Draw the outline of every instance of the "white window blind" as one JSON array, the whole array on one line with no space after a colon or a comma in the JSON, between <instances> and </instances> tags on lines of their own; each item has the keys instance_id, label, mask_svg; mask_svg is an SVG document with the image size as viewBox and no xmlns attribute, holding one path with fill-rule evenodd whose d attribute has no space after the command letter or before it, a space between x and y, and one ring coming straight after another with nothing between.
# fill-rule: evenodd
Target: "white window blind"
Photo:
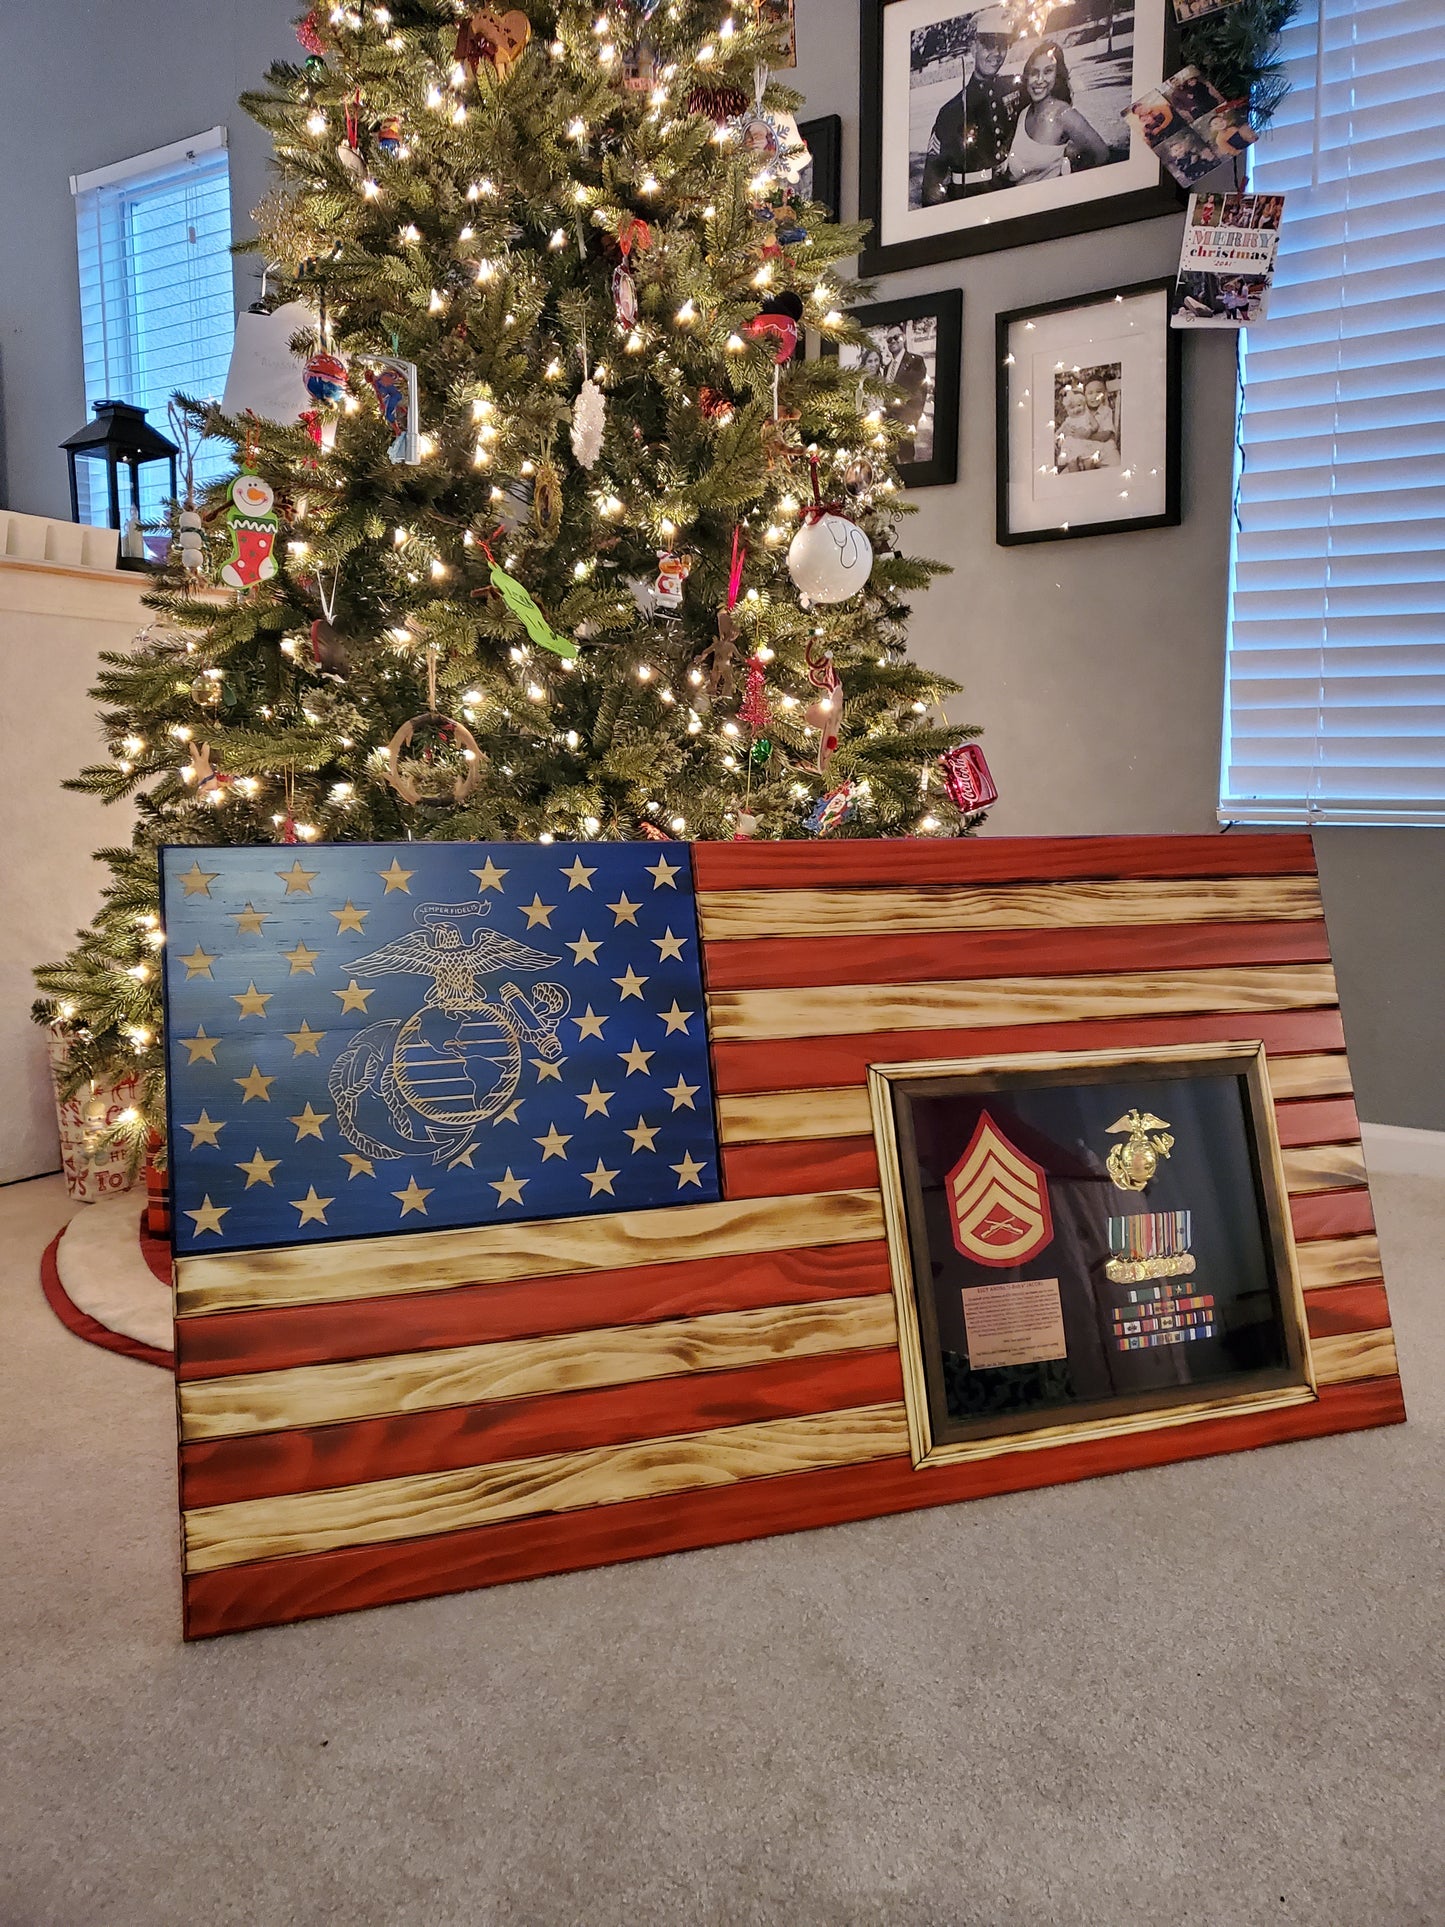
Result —
<instances>
[{"instance_id":1,"label":"white window blind","mask_svg":"<svg viewBox=\"0 0 1445 1927\"><path fill-rule=\"evenodd\" d=\"M1275 823L1445 822L1445 123L1432 62L1421 54L1439 40L1440 0L1309 0L1282 40L1293 88L1276 125L1256 146L1251 186L1288 195L1269 315L1244 340L1239 495L1235 536L1220 818Z\"/></svg>"},{"instance_id":2,"label":"white window blind","mask_svg":"<svg viewBox=\"0 0 1445 1927\"><path fill-rule=\"evenodd\" d=\"M224 127L72 180L76 209L86 408L103 399L119 399L147 409L150 425L167 434L166 406L177 390L202 399L223 393L234 332L229 172ZM142 518L154 519L170 486L164 464L142 471ZM81 476L92 483L87 519L104 521L106 501L100 465L82 462ZM226 470L227 450L203 448L197 467L198 485Z\"/></svg>"}]
</instances>

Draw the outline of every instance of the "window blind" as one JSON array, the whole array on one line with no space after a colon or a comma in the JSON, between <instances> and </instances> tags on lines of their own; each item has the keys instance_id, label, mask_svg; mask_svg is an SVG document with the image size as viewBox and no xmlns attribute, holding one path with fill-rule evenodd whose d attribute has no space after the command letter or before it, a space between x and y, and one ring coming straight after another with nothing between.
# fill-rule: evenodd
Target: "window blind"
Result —
<instances>
[{"instance_id":1,"label":"window blind","mask_svg":"<svg viewBox=\"0 0 1445 1927\"><path fill-rule=\"evenodd\" d=\"M1256 148L1251 187L1288 196L1269 314L1243 340L1239 483L1234 543L1220 819L1273 823L1445 822L1445 132L1437 81L1421 51L1438 40L1440 0L1308 0L1282 42L1294 91Z\"/></svg>"},{"instance_id":2,"label":"window blind","mask_svg":"<svg viewBox=\"0 0 1445 1927\"><path fill-rule=\"evenodd\" d=\"M177 390L200 398L219 397L224 387L234 333L229 172L223 129L72 181L76 207L86 408L103 399L122 399L146 409L153 426L167 433L166 405ZM142 471L142 519L156 518L169 485L163 465ZM105 492L98 464L81 463L82 480L95 483L84 511L91 522L105 519ZM203 447L197 463L198 485L227 470L227 450Z\"/></svg>"}]
</instances>

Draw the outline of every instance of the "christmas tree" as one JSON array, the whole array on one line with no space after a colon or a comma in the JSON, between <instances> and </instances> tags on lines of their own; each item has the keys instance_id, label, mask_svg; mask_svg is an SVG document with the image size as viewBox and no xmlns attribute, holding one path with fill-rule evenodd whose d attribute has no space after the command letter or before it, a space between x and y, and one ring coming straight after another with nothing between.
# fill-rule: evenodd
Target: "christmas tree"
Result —
<instances>
[{"instance_id":1,"label":"christmas tree","mask_svg":"<svg viewBox=\"0 0 1445 1927\"><path fill-rule=\"evenodd\" d=\"M892 451L910 429L893 390L805 347L863 339L845 311L858 290L839 271L863 237L799 195L798 99L770 69L780 34L752 0L672 0L479 11L444 0L358 1L309 14L297 30L305 58L276 66L245 106L273 137L277 185L255 217L278 300L304 303L309 323L294 341L315 407L284 424L181 399L182 426L235 448L235 478L176 508L172 566L149 599L158 616L132 653L106 657L98 689L111 755L71 785L138 809L132 847L101 851L113 874L99 916L66 962L40 972L39 1016L71 1034L73 1079L141 1065L146 1099L125 1127L137 1147L162 1125L156 846L337 840L956 835L977 825L976 793L945 756L967 734L937 708L955 686L906 659L907 598L939 570L895 546L903 502Z\"/></svg>"}]
</instances>

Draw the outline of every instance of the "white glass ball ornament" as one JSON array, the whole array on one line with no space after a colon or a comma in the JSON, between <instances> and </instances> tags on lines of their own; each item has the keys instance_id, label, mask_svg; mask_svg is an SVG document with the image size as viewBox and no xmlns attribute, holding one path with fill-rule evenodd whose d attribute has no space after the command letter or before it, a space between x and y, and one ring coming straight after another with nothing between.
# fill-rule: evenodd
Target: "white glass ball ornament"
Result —
<instances>
[{"instance_id":1,"label":"white glass ball ornament","mask_svg":"<svg viewBox=\"0 0 1445 1927\"><path fill-rule=\"evenodd\" d=\"M861 590L869 580L873 563L873 547L866 533L849 517L834 510L827 510L805 521L794 536L788 551L788 570L797 589L815 603L828 604L841 602Z\"/></svg>"}]
</instances>

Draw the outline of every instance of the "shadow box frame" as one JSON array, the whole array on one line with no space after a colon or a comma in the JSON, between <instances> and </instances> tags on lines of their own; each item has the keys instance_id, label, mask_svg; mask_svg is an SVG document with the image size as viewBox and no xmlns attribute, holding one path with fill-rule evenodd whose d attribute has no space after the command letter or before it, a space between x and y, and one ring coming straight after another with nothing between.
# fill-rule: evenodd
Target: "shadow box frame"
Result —
<instances>
[{"instance_id":1,"label":"shadow box frame","mask_svg":"<svg viewBox=\"0 0 1445 1927\"><path fill-rule=\"evenodd\" d=\"M885 95L885 17L890 6L907 4L909 0L860 0L858 219L871 224L871 234L859 254L858 274L863 279L1173 214L1183 209L1187 196L1158 160L1149 184L1101 197L924 236L888 241L882 239ZM1159 73L1150 61L1140 83L1131 88L1136 96L1159 84L1181 64L1180 35L1170 0L1135 0L1136 12L1147 9L1160 35ZM982 0L962 0L958 12L982 10Z\"/></svg>"},{"instance_id":2,"label":"shadow box frame","mask_svg":"<svg viewBox=\"0 0 1445 1927\"><path fill-rule=\"evenodd\" d=\"M1264 1044L1251 1040L1088 1052L1050 1052L869 1066L868 1081L897 1323L909 1444L915 1470L968 1463L1016 1451L1046 1450L1125 1437L1245 1413L1258 1414L1314 1402L1318 1393ZM1104 1083L1132 1074L1174 1071L1190 1075L1242 1075L1247 1089L1246 1123L1263 1239L1272 1267L1287 1363L1255 1374L1271 1381L1219 1396L1207 1384L1185 1399L1172 1388L1087 1402L1087 1415L1071 1421L1046 1413L1035 1426L1019 1427L1016 1413L975 1421L975 1437L944 1439L935 1420L935 1385L926 1348L942 1357L931 1303L916 1283L928 1256L915 1160L900 1124L896 1095L960 1092L1003 1092L1023 1086Z\"/></svg>"},{"instance_id":3,"label":"shadow box frame","mask_svg":"<svg viewBox=\"0 0 1445 1927\"><path fill-rule=\"evenodd\" d=\"M1007 546L1141 532L1182 525L1182 335L1170 323L1169 303L1174 277L1162 277L997 313L995 323L995 393L996 544ZM1150 296L1160 297L1164 380L1163 457L1165 468L1163 509L1157 514L1026 529L1010 527L1012 369L1017 365L1011 346L1015 327L1029 328L1042 319Z\"/></svg>"}]
</instances>

